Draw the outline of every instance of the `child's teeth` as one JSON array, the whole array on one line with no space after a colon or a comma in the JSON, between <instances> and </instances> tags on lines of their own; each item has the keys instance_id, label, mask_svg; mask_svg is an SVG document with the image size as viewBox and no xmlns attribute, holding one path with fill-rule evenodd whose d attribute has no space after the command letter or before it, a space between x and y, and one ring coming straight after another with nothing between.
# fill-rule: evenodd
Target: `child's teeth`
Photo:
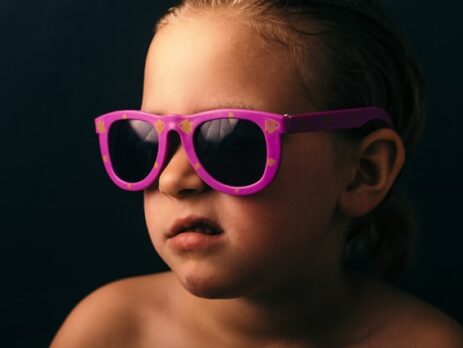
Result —
<instances>
[{"instance_id":1,"label":"child's teeth","mask_svg":"<svg viewBox=\"0 0 463 348\"><path fill-rule=\"evenodd\" d=\"M194 228L193 231L201 233L210 234L216 234L215 230L213 228L206 226L198 226Z\"/></svg>"},{"instance_id":2,"label":"child's teeth","mask_svg":"<svg viewBox=\"0 0 463 348\"><path fill-rule=\"evenodd\" d=\"M209 234L215 234L215 230L211 228L210 229L209 227L205 229L206 233Z\"/></svg>"},{"instance_id":3,"label":"child's teeth","mask_svg":"<svg viewBox=\"0 0 463 348\"><path fill-rule=\"evenodd\" d=\"M199 224L187 226L183 228L180 232L180 233L184 232L189 231L206 234L211 235L221 234L219 233L222 232L209 225L199 223Z\"/></svg>"}]
</instances>

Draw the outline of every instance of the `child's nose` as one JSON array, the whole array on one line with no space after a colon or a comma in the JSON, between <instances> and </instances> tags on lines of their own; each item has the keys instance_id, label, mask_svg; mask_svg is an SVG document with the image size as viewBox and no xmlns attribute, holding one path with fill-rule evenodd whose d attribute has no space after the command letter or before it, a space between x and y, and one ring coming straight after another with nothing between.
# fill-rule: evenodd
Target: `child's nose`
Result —
<instances>
[{"instance_id":1,"label":"child's nose","mask_svg":"<svg viewBox=\"0 0 463 348\"><path fill-rule=\"evenodd\" d=\"M175 198L180 199L190 195L204 191L208 187L197 174L192 167L188 159L182 144L179 144L174 150L172 155L168 157L168 162L164 169L159 176L159 191Z\"/></svg>"}]
</instances>

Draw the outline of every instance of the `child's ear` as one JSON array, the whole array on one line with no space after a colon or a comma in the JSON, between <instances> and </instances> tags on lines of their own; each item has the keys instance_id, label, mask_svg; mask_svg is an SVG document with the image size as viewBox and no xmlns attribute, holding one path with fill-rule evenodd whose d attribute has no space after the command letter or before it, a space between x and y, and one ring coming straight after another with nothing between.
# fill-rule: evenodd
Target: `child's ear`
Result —
<instances>
[{"instance_id":1,"label":"child's ear","mask_svg":"<svg viewBox=\"0 0 463 348\"><path fill-rule=\"evenodd\" d=\"M339 208L344 215L352 218L364 215L375 208L383 199L389 191L404 163L405 159L405 152L402 140L396 132L390 129L383 128L370 133L357 144L354 151L354 161L349 163L349 168L351 175L342 188L339 198Z\"/></svg>"}]
</instances>

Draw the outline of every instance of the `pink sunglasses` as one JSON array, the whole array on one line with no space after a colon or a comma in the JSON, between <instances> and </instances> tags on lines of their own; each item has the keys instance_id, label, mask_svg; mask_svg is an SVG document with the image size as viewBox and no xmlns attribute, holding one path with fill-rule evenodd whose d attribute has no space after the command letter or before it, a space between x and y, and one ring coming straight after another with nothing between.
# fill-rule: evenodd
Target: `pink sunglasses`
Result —
<instances>
[{"instance_id":1,"label":"pink sunglasses","mask_svg":"<svg viewBox=\"0 0 463 348\"><path fill-rule=\"evenodd\" d=\"M249 195L264 189L274 178L279 168L281 155L281 135L291 133L354 128L358 128L372 120L383 120L388 128L394 128L391 118L386 111L376 106L350 109L289 115L242 109L225 109L211 110L190 115L156 115L134 110L115 111L100 116L95 119L96 130L99 135L100 148L106 170L113 182L122 189L132 191L143 190L153 183L158 177L169 159L167 154L171 151L168 136L171 132L177 132L191 165L202 180L213 189L232 195Z\"/></svg>"}]
</instances>

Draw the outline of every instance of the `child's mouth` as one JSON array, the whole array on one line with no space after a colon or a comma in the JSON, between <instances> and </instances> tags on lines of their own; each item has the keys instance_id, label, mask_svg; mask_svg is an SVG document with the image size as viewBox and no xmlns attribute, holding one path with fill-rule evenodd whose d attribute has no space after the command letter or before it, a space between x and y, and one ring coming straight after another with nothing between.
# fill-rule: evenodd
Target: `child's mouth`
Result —
<instances>
[{"instance_id":1,"label":"child's mouth","mask_svg":"<svg viewBox=\"0 0 463 348\"><path fill-rule=\"evenodd\" d=\"M189 216L189 217L183 219L179 219L174 223L169 232L167 237L171 238L179 234L187 232L193 232L205 234L210 235L215 235L222 234L223 232L222 228L217 224L213 221L209 219L200 217Z\"/></svg>"},{"instance_id":2,"label":"child's mouth","mask_svg":"<svg viewBox=\"0 0 463 348\"><path fill-rule=\"evenodd\" d=\"M200 223L187 226L181 229L179 233L190 232L194 232L203 233L209 235L214 235L222 233L222 232L208 224L201 222Z\"/></svg>"},{"instance_id":3,"label":"child's mouth","mask_svg":"<svg viewBox=\"0 0 463 348\"><path fill-rule=\"evenodd\" d=\"M209 219L196 217L188 217L185 219L180 219L175 222L167 236L169 241L170 246L178 251L188 251L190 252L194 250L207 249L216 246L224 240L223 236L225 231L217 224Z\"/></svg>"}]
</instances>

